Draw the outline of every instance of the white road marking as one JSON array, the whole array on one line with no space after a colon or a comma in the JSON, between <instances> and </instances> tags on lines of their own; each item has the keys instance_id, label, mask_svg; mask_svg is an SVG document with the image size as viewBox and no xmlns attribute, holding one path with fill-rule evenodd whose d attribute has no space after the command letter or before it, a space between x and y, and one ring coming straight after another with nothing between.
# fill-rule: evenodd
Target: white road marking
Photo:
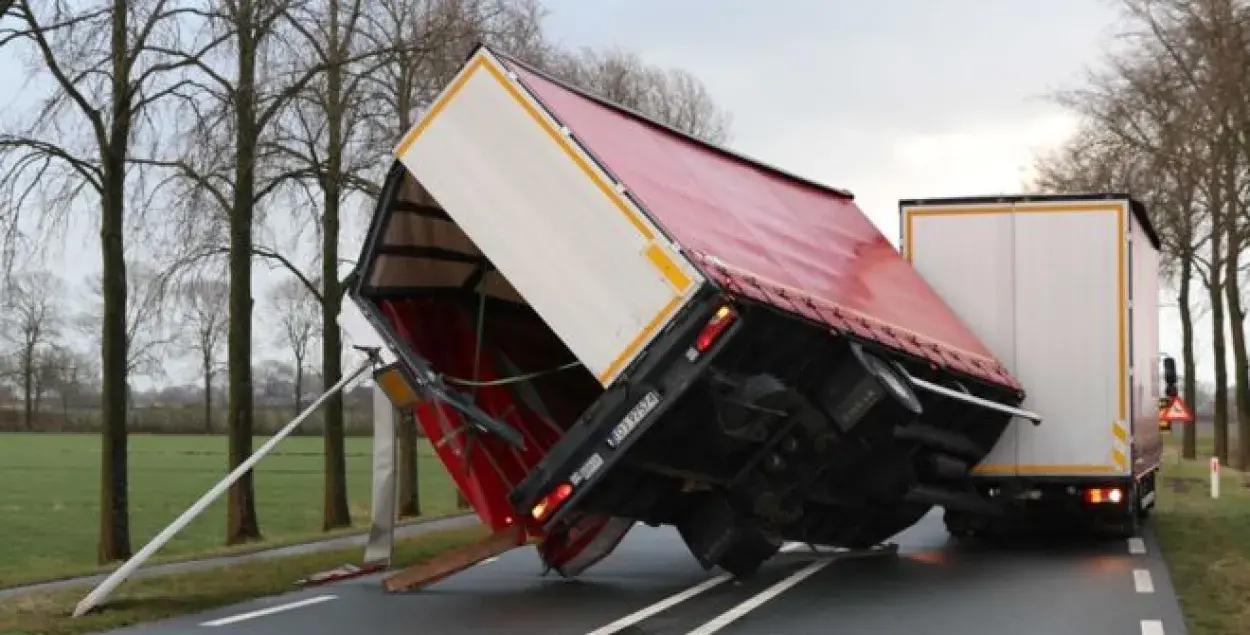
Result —
<instances>
[{"instance_id":1,"label":"white road marking","mask_svg":"<svg viewBox=\"0 0 1250 635\"><path fill-rule=\"evenodd\" d=\"M1162 622L1158 620L1141 620L1141 631L1142 635L1165 635Z\"/></svg>"},{"instance_id":2,"label":"white road marking","mask_svg":"<svg viewBox=\"0 0 1250 635\"><path fill-rule=\"evenodd\" d=\"M770 600L784 592L831 563L835 559L823 559L814 562L742 603L734 607L689 633L687 635L709 635L718 631Z\"/></svg>"},{"instance_id":3,"label":"white road marking","mask_svg":"<svg viewBox=\"0 0 1250 635\"><path fill-rule=\"evenodd\" d=\"M1154 593L1153 581L1150 572L1144 569L1135 569L1133 573L1135 588L1137 593Z\"/></svg>"},{"instance_id":4,"label":"white road marking","mask_svg":"<svg viewBox=\"0 0 1250 635\"><path fill-rule=\"evenodd\" d=\"M254 611L237 615L204 622L199 625L210 627L222 626L273 614L337 599L336 595L322 595Z\"/></svg>"},{"instance_id":5,"label":"white road marking","mask_svg":"<svg viewBox=\"0 0 1250 635\"><path fill-rule=\"evenodd\" d=\"M492 563L498 560L498 556L495 556L487 558L480 563L479 564L483 565Z\"/></svg>"},{"instance_id":6,"label":"white road marking","mask_svg":"<svg viewBox=\"0 0 1250 635\"><path fill-rule=\"evenodd\" d=\"M587 635L610 635L668 609L703 592L731 579L732 574L724 573L662 600L588 633Z\"/></svg>"},{"instance_id":7,"label":"white road marking","mask_svg":"<svg viewBox=\"0 0 1250 635\"><path fill-rule=\"evenodd\" d=\"M1128 539L1128 548L1130 554L1140 555L1146 553L1146 547L1143 539L1139 537L1133 537Z\"/></svg>"}]
</instances>

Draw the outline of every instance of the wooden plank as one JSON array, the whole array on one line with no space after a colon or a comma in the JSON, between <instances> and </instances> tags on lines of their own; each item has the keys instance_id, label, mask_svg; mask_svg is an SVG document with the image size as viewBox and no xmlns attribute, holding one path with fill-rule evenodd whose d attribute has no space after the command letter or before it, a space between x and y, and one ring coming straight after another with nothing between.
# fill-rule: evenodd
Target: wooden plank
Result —
<instances>
[{"instance_id":1,"label":"wooden plank","mask_svg":"<svg viewBox=\"0 0 1250 635\"><path fill-rule=\"evenodd\" d=\"M430 560L404 569L384 579L383 584L387 591L394 592L414 590L429 585L468 568L488 558L496 556L526 543L526 535L524 529L519 527L511 527L497 532L479 541L444 552Z\"/></svg>"}]
</instances>

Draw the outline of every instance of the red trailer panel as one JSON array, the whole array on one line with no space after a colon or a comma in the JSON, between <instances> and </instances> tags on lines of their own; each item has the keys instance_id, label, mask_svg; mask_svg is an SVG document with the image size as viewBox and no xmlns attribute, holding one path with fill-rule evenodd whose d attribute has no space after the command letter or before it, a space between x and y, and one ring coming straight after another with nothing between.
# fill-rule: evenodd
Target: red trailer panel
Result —
<instances>
[{"instance_id":1,"label":"red trailer panel","mask_svg":"<svg viewBox=\"0 0 1250 635\"><path fill-rule=\"evenodd\" d=\"M839 332L864 338L994 384L1020 390L1020 384L904 259L856 205L848 193L811 183L722 150L571 88L510 58L504 62L546 107L635 198L638 203L726 290L820 322Z\"/></svg>"}]
</instances>

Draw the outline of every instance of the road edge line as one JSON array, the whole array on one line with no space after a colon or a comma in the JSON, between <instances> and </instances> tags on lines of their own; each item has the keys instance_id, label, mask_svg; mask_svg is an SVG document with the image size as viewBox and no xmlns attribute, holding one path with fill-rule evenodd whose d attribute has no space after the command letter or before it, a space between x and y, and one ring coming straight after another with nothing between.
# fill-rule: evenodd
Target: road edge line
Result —
<instances>
[{"instance_id":1,"label":"road edge line","mask_svg":"<svg viewBox=\"0 0 1250 635\"><path fill-rule=\"evenodd\" d=\"M260 617L295 609L318 604L337 599L338 596L331 594L325 594L260 609L244 613L202 622L199 626L210 627L224 626Z\"/></svg>"}]
</instances>

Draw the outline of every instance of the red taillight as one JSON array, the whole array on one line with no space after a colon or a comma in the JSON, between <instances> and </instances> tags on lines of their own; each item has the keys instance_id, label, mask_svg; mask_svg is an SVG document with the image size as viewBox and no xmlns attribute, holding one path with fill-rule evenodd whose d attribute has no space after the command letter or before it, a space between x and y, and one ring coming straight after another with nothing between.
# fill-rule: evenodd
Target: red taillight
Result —
<instances>
[{"instance_id":1,"label":"red taillight","mask_svg":"<svg viewBox=\"0 0 1250 635\"><path fill-rule=\"evenodd\" d=\"M557 508L571 496L573 488L569 483L561 483L535 505L531 510L531 514L534 519L541 521Z\"/></svg>"},{"instance_id":2,"label":"red taillight","mask_svg":"<svg viewBox=\"0 0 1250 635\"><path fill-rule=\"evenodd\" d=\"M699 333L696 340L695 347L699 353L705 353L734 321L737 315L731 306L725 305L720 307Z\"/></svg>"},{"instance_id":3,"label":"red taillight","mask_svg":"<svg viewBox=\"0 0 1250 635\"><path fill-rule=\"evenodd\" d=\"M1084 501L1089 504L1105 504L1103 503L1117 504L1121 502L1123 498L1123 492L1118 488L1090 488L1085 491Z\"/></svg>"}]
</instances>

